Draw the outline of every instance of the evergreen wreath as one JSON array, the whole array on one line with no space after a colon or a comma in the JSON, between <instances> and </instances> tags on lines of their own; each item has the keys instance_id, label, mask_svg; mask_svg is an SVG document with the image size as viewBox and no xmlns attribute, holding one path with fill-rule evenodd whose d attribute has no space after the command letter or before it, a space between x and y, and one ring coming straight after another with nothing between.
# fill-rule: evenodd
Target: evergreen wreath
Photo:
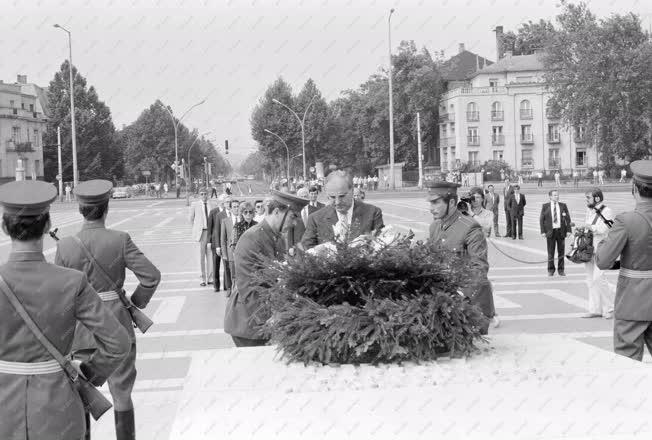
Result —
<instances>
[{"instance_id":1,"label":"evergreen wreath","mask_svg":"<svg viewBox=\"0 0 652 440\"><path fill-rule=\"evenodd\" d=\"M467 259L428 243L412 243L409 237L395 236L388 242L371 238L331 244L328 254L304 254L289 258L284 263L268 262L267 269L259 274L261 283L271 287L266 305L269 318L263 331L282 352L282 357L291 361L329 363L393 363L403 361L431 361L442 355L468 356L477 348L476 341L484 341L479 329L487 322L480 309L459 292L475 278Z\"/></svg>"}]
</instances>

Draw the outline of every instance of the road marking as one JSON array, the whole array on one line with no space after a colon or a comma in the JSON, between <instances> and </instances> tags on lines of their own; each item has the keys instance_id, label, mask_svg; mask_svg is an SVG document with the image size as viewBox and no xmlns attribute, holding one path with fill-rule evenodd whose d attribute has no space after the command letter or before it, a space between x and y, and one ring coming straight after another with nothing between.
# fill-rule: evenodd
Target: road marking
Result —
<instances>
[{"instance_id":1,"label":"road marking","mask_svg":"<svg viewBox=\"0 0 652 440\"><path fill-rule=\"evenodd\" d=\"M496 309L507 309L522 308L522 306L505 298L498 293L494 293L493 298L494 296L494 304Z\"/></svg>"},{"instance_id":2,"label":"road marking","mask_svg":"<svg viewBox=\"0 0 652 440\"><path fill-rule=\"evenodd\" d=\"M531 285L538 285L561 284L584 284L587 282L583 279L580 280L576 279L556 279L554 280L549 280L527 281L506 281L492 282L493 286L508 286Z\"/></svg>"},{"instance_id":3,"label":"road marking","mask_svg":"<svg viewBox=\"0 0 652 440\"><path fill-rule=\"evenodd\" d=\"M153 207L161 204L165 202L163 201L157 201L159 202L155 202L150 204L145 207L146 208L151 208Z\"/></svg>"},{"instance_id":4,"label":"road marking","mask_svg":"<svg viewBox=\"0 0 652 440\"><path fill-rule=\"evenodd\" d=\"M186 330L168 331L148 332L144 334L137 334L137 338L151 338L174 337L201 336L213 335L218 334L225 334L224 329L222 328L216 328L214 329Z\"/></svg>"},{"instance_id":5,"label":"road marking","mask_svg":"<svg viewBox=\"0 0 652 440\"><path fill-rule=\"evenodd\" d=\"M158 229L166 225L171 222L174 218L175 217L169 217L155 225L150 229L145 230L144 234L145 236L152 235L155 231L155 229Z\"/></svg>"},{"instance_id":6,"label":"road marking","mask_svg":"<svg viewBox=\"0 0 652 440\"><path fill-rule=\"evenodd\" d=\"M136 380L133 390L138 391L146 389L178 388L183 388L187 380L185 377L183 378L164 379L150 380ZM106 395L110 395L108 384L106 384L98 388L102 393Z\"/></svg>"},{"instance_id":7,"label":"road marking","mask_svg":"<svg viewBox=\"0 0 652 440\"><path fill-rule=\"evenodd\" d=\"M533 294L542 294L558 300L567 304L578 308L585 309L588 305L588 300L568 293L558 289L543 289L539 290L527 289L520 289L514 290L497 291L496 294L501 295ZM523 282L521 283L514 283L517 284L528 284ZM500 283L493 283L494 285ZM536 283L540 285L540 282Z\"/></svg>"},{"instance_id":8,"label":"road marking","mask_svg":"<svg viewBox=\"0 0 652 440\"><path fill-rule=\"evenodd\" d=\"M153 298L152 301L160 301L160 303L151 319L156 324L169 324L176 323L186 301L186 296L167 296L169 297Z\"/></svg>"},{"instance_id":9,"label":"road marking","mask_svg":"<svg viewBox=\"0 0 652 440\"><path fill-rule=\"evenodd\" d=\"M500 315L499 317L501 321L510 321L533 320L562 319L571 319L580 318L585 313L559 313L555 314L538 314L516 315Z\"/></svg>"}]
</instances>

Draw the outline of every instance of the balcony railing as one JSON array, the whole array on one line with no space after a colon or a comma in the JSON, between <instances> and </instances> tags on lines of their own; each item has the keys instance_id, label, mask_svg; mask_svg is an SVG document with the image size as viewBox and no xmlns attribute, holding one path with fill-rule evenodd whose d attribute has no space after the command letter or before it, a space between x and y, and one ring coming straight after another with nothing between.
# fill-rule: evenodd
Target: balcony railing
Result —
<instances>
[{"instance_id":1,"label":"balcony railing","mask_svg":"<svg viewBox=\"0 0 652 440\"><path fill-rule=\"evenodd\" d=\"M582 134L577 134L577 132L574 136L574 142L578 143L582 143L586 142L585 136Z\"/></svg>"},{"instance_id":2,"label":"balcony railing","mask_svg":"<svg viewBox=\"0 0 652 440\"><path fill-rule=\"evenodd\" d=\"M527 133L525 134L521 134L520 141L521 144L533 144L534 142L533 134L531 133Z\"/></svg>"},{"instance_id":3,"label":"balcony railing","mask_svg":"<svg viewBox=\"0 0 652 440\"><path fill-rule=\"evenodd\" d=\"M439 116L439 123L447 122L449 119L449 114L447 113L440 113Z\"/></svg>"},{"instance_id":4,"label":"balcony railing","mask_svg":"<svg viewBox=\"0 0 652 440\"><path fill-rule=\"evenodd\" d=\"M552 133L554 134L548 133L547 136L547 143L551 144L555 144L560 143L560 137L559 133Z\"/></svg>"},{"instance_id":5,"label":"balcony railing","mask_svg":"<svg viewBox=\"0 0 652 440\"><path fill-rule=\"evenodd\" d=\"M7 143L7 151L14 152L32 152L34 151L32 142L17 142L17 143L12 140L8 140Z\"/></svg>"},{"instance_id":6,"label":"balcony railing","mask_svg":"<svg viewBox=\"0 0 652 440\"><path fill-rule=\"evenodd\" d=\"M491 120L494 121L502 121L504 118L504 111L491 111Z\"/></svg>"},{"instance_id":7,"label":"balcony railing","mask_svg":"<svg viewBox=\"0 0 652 440\"><path fill-rule=\"evenodd\" d=\"M479 146L480 144L479 136L467 136L467 145L470 146Z\"/></svg>"},{"instance_id":8,"label":"balcony railing","mask_svg":"<svg viewBox=\"0 0 652 440\"><path fill-rule=\"evenodd\" d=\"M550 169L559 169L561 165L561 161L558 159L549 159L548 164Z\"/></svg>"},{"instance_id":9,"label":"balcony railing","mask_svg":"<svg viewBox=\"0 0 652 440\"><path fill-rule=\"evenodd\" d=\"M470 122L475 122L479 121L479 111L472 111L466 113L467 115L467 121Z\"/></svg>"},{"instance_id":10,"label":"balcony railing","mask_svg":"<svg viewBox=\"0 0 652 440\"><path fill-rule=\"evenodd\" d=\"M449 91L442 95L442 99L449 99L457 96L464 95L484 95L503 94L507 94L507 88L504 86L497 86L493 87L460 87Z\"/></svg>"},{"instance_id":11,"label":"balcony railing","mask_svg":"<svg viewBox=\"0 0 652 440\"><path fill-rule=\"evenodd\" d=\"M496 146L499 145L504 145L504 135L493 135L492 138L492 145Z\"/></svg>"},{"instance_id":12,"label":"balcony railing","mask_svg":"<svg viewBox=\"0 0 652 440\"><path fill-rule=\"evenodd\" d=\"M524 168L533 168L533 160L531 159L527 159L523 158L521 162L521 166Z\"/></svg>"},{"instance_id":13,"label":"balcony railing","mask_svg":"<svg viewBox=\"0 0 652 440\"><path fill-rule=\"evenodd\" d=\"M520 119L532 119L533 117L533 113L532 109L520 109Z\"/></svg>"},{"instance_id":14,"label":"balcony railing","mask_svg":"<svg viewBox=\"0 0 652 440\"><path fill-rule=\"evenodd\" d=\"M549 108L547 108L545 114L546 114L546 118L551 119L559 119L560 117L558 112L556 112Z\"/></svg>"},{"instance_id":15,"label":"balcony railing","mask_svg":"<svg viewBox=\"0 0 652 440\"><path fill-rule=\"evenodd\" d=\"M466 163L471 166L473 167L477 167L481 165L481 161L475 160L470 160Z\"/></svg>"}]
</instances>

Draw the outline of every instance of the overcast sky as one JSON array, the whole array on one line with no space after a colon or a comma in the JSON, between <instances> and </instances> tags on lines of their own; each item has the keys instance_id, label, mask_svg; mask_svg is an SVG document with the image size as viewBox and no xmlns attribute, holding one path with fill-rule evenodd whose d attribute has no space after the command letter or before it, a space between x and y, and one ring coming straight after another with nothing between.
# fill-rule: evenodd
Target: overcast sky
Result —
<instances>
[{"instance_id":1,"label":"overcast sky","mask_svg":"<svg viewBox=\"0 0 652 440\"><path fill-rule=\"evenodd\" d=\"M134 121L143 110L160 97L178 115L206 97L206 103L192 111L183 121L188 127L210 132L220 146L228 138L232 162L238 162L256 148L248 127L251 111L266 88L276 77L283 76L297 92L308 78L313 78L328 101L336 98L342 90L356 87L388 61L387 16L392 7L396 9L392 22L392 45L395 50L401 40L414 40L418 47L445 51L446 58L457 53L459 43L465 43L466 49L493 60L497 57L493 29L497 24L514 31L523 21L553 17L558 11L555 0L414 0L410 1L372 0L254 0L208 1L34 0L28 1L0 0L0 55L0 79L14 83L17 74L27 74L28 80L46 87L68 54L66 33L51 26L58 22L73 34L73 62L110 108L117 128ZM587 3L598 16L632 11L642 15L646 29L652 20L652 0L594 0Z\"/></svg>"}]
</instances>

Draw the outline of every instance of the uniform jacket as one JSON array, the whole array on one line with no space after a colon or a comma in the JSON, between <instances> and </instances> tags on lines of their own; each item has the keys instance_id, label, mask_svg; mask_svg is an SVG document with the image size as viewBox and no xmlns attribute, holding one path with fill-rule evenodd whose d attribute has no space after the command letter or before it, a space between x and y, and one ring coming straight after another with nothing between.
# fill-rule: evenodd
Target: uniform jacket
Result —
<instances>
[{"instance_id":1,"label":"uniform jacket","mask_svg":"<svg viewBox=\"0 0 652 440\"><path fill-rule=\"evenodd\" d=\"M221 250L221 220L227 216L227 210L220 210L220 208L215 208L209 212L209 215L207 229L209 233L209 241L213 250L220 248Z\"/></svg>"},{"instance_id":2,"label":"uniform jacket","mask_svg":"<svg viewBox=\"0 0 652 440\"><path fill-rule=\"evenodd\" d=\"M553 218L551 210L551 202L543 203L540 215L540 227L541 233L550 236L553 230ZM571 220L569 212L565 203L558 202L559 206L560 222L560 227L562 235L564 236L571 233Z\"/></svg>"},{"instance_id":3,"label":"uniform jacket","mask_svg":"<svg viewBox=\"0 0 652 440\"><path fill-rule=\"evenodd\" d=\"M516 198L516 194L512 194L512 195L508 201L508 208L512 216L524 216L524 208L526 205L526 199L524 194L519 194L519 201L517 204Z\"/></svg>"},{"instance_id":4,"label":"uniform jacket","mask_svg":"<svg viewBox=\"0 0 652 440\"><path fill-rule=\"evenodd\" d=\"M265 258L281 259L284 253L284 249L282 235L272 230L268 222L265 220L246 231L238 241L235 251L235 281L234 288L226 306L224 328L226 333L235 336L252 339L263 339L259 329L269 317L261 307L261 301L266 293L265 287L260 285L255 276L263 267L263 262Z\"/></svg>"},{"instance_id":5,"label":"uniform jacket","mask_svg":"<svg viewBox=\"0 0 652 440\"><path fill-rule=\"evenodd\" d=\"M490 193L485 194L485 204L484 208L494 213L494 215L498 212L500 201L500 196L499 194L494 192L494 199L496 199L492 202Z\"/></svg>"},{"instance_id":6,"label":"uniform jacket","mask_svg":"<svg viewBox=\"0 0 652 440\"><path fill-rule=\"evenodd\" d=\"M474 296L474 300L486 317L493 317L495 313L491 286L487 276L489 267L487 241L479 223L471 218L457 211L444 220L435 220L430 226L429 237L431 242L438 244L442 248L447 249L469 258L474 274L469 277L470 283L464 292L469 296Z\"/></svg>"},{"instance_id":7,"label":"uniform jacket","mask_svg":"<svg viewBox=\"0 0 652 440\"><path fill-rule=\"evenodd\" d=\"M652 229L645 219L634 211L618 214L606 238L598 244L595 257L596 265L603 270L610 269L619 256L621 268L644 271L652 269ZM615 302L615 318L624 320L645 321L652 321L652 279L623 277L621 274L618 278ZM652 200L640 200L634 210L640 213L648 219L652 220Z\"/></svg>"},{"instance_id":8,"label":"uniform jacket","mask_svg":"<svg viewBox=\"0 0 652 440\"><path fill-rule=\"evenodd\" d=\"M200 241L203 229L207 229L208 225L208 220L206 216L204 210L204 205L202 200L199 200L192 203L189 213L189 219L192 224L192 230L191 235L192 239L196 241ZM210 213L212 209L210 201L207 201L207 212Z\"/></svg>"},{"instance_id":9,"label":"uniform jacket","mask_svg":"<svg viewBox=\"0 0 652 440\"><path fill-rule=\"evenodd\" d=\"M229 261L233 260L233 253L234 249L232 246L234 224L231 215L226 215L220 222L220 236L221 256L223 260ZM243 218L239 215L238 218L240 220Z\"/></svg>"},{"instance_id":10,"label":"uniform jacket","mask_svg":"<svg viewBox=\"0 0 652 440\"><path fill-rule=\"evenodd\" d=\"M302 238L302 244L305 249L309 249L321 243L332 241L334 238L333 227L338 221L337 213L333 205L325 207L310 215L307 219L306 230ZM354 201L350 230L350 238L355 238L361 235L368 234L384 227L382 212L378 207L358 201Z\"/></svg>"},{"instance_id":11,"label":"uniform jacket","mask_svg":"<svg viewBox=\"0 0 652 440\"><path fill-rule=\"evenodd\" d=\"M139 279L139 284L132 293L131 300L135 306L142 308L146 307L153 295L160 281L161 275L159 271L133 242L128 233L106 228L103 222L99 221L84 222L82 229L77 235L100 265L106 270L117 287L123 289L125 277L125 269L129 269ZM71 236L59 240L54 264L79 270L86 274L91 284L97 292L104 292L114 290L114 286L110 285L91 262L87 259L84 252ZM115 300L104 302L128 331L131 340L135 342L134 328L129 314L120 300ZM83 327L79 327L75 339L75 348L89 348L94 347L92 336Z\"/></svg>"},{"instance_id":12,"label":"uniform jacket","mask_svg":"<svg viewBox=\"0 0 652 440\"><path fill-rule=\"evenodd\" d=\"M80 323L91 331L94 336L98 350L84 365L90 374L88 378L95 386L101 385L129 353L130 345L128 334L115 317L103 304L83 273L47 263L41 252L10 253L8 262L0 267L0 273L29 314L53 345L65 356L71 351L76 323ZM64 372L30 376L0 373L0 438L4 440L47 440L80 439L85 431L84 411L81 400ZM0 293L0 360L26 363L50 361L52 357L31 332L4 295Z\"/></svg>"}]
</instances>

